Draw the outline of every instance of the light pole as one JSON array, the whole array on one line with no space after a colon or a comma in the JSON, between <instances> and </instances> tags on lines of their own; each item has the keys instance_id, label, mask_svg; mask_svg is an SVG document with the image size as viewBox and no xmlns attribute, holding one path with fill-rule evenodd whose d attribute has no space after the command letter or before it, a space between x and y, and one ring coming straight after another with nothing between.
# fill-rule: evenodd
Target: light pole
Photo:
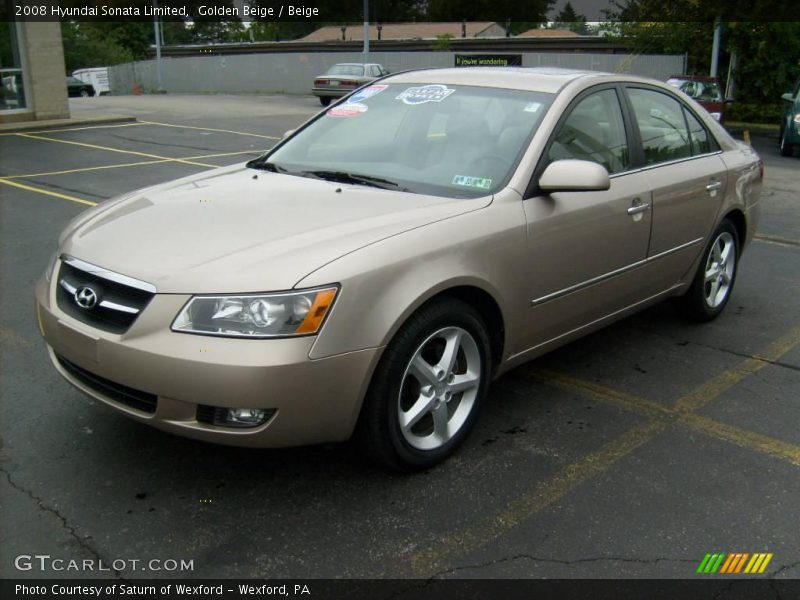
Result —
<instances>
[{"instance_id":1,"label":"light pole","mask_svg":"<svg viewBox=\"0 0 800 600\"><path fill-rule=\"evenodd\" d=\"M161 61L161 36L159 19L157 14L158 0L153 0L154 12L154 33L156 49L156 64L157 86L157 92L161 92L163 89L162 84Z\"/></svg>"},{"instance_id":2,"label":"light pole","mask_svg":"<svg viewBox=\"0 0 800 600\"><path fill-rule=\"evenodd\" d=\"M718 77L718 68L720 45L721 21L721 17L717 16L715 20L714 27L713 41L711 62L710 75L712 77Z\"/></svg>"},{"instance_id":3,"label":"light pole","mask_svg":"<svg viewBox=\"0 0 800 600\"><path fill-rule=\"evenodd\" d=\"M363 35L364 39L363 46L363 62L365 65L368 61L369 51L369 23L368 4L368 0L363 0L363 17L364 21L363 26Z\"/></svg>"}]
</instances>

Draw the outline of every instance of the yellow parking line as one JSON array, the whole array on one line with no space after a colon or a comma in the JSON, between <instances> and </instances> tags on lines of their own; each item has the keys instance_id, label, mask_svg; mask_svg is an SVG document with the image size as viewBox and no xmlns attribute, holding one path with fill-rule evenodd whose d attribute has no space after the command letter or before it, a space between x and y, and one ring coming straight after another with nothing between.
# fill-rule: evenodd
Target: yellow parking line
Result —
<instances>
[{"instance_id":1,"label":"yellow parking line","mask_svg":"<svg viewBox=\"0 0 800 600\"><path fill-rule=\"evenodd\" d=\"M744 448L757 451L788 462L796 466L800 466L800 446L744 429L729 425L704 416L691 413L686 413L680 416L681 421L693 428L716 438L730 442Z\"/></svg>"},{"instance_id":2,"label":"yellow parking line","mask_svg":"<svg viewBox=\"0 0 800 600\"><path fill-rule=\"evenodd\" d=\"M697 430L752 450L756 450L796 465L800 459L800 447L755 433L724 424L690 412L705 405L748 375L756 372L771 361L776 361L800 342L800 326L767 347L759 359L746 359L739 368L729 370L733 375L713 379L679 400L674 408L661 406L648 400L628 394L539 369L530 370L526 375L550 382L559 387L597 398L610 404L653 416L648 420L630 429L605 445L600 449L565 467L551 478L538 484L533 491L510 503L502 510L443 537L411 556L407 563L393 566L410 571L411 576L422 577L441 570L447 557L471 551L497 538L558 500L593 477L606 471L615 463L654 438L672 422L681 422Z\"/></svg>"},{"instance_id":3,"label":"yellow parking line","mask_svg":"<svg viewBox=\"0 0 800 600\"><path fill-rule=\"evenodd\" d=\"M143 161L131 163L116 164L72 169L66 170L23 174L13 175L3 177L6 179L18 179L70 174L83 172L119 168L124 168L145 165L160 164L172 161L166 159L153 160Z\"/></svg>"},{"instance_id":4,"label":"yellow parking line","mask_svg":"<svg viewBox=\"0 0 800 600\"><path fill-rule=\"evenodd\" d=\"M259 156L265 152L261 150L249 150L247 151L241 151L220 153L200 155L196 156L188 157L184 157L183 160L190 160L206 158L219 157L242 155L248 154L250 155Z\"/></svg>"},{"instance_id":5,"label":"yellow parking line","mask_svg":"<svg viewBox=\"0 0 800 600\"><path fill-rule=\"evenodd\" d=\"M31 186L2 178L0 178L0 184L2 184L49 196L55 197L73 202L90 206L97 206L96 202L91 201L76 197Z\"/></svg>"},{"instance_id":6,"label":"yellow parking line","mask_svg":"<svg viewBox=\"0 0 800 600\"><path fill-rule=\"evenodd\" d=\"M669 408L655 402L633 395L560 373L538 368L525 370L524 375L536 379L546 384L571 392L576 392L596 398L607 404L613 405L644 416L657 417L671 412Z\"/></svg>"},{"instance_id":7,"label":"yellow parking line","mask_svg":"<svg viewBox=\"0 0 800 600\"><path fill-rule=\"evenodd\" d=\"M20 179L59 175L78 173L91 171L142 166L172 162L180 162L198 159L239 155L245 154L254 155L260 155L262 152L254 151L241 151L237 152L218 153L186 157L178 159L164 159L141 161L131 163L127 163L79 168L66 170L12 175L3 177L6 179Z\"/></svg>"},{"instance_id":8,"label":"yellow parking line","mask_svg":"<svg viewBox=\"0 0 800 600\"><path fill-rule=\"evenodd\" d=\"M800 240L798 240L777 236L757 234L753 239L762 242L775 245L791 247L800 247Z\"/></svg>"},{"instance_id":9,"label":"yellow parking line","mask_svg":"<svg viewBox=\"0 0 800 600\"><path fill-rule=\"evenodd\" d=\"M777 340L771 344L759 355L746 359L736 366L721 373L690 393L679 399L674 406L677 411L694 411L704 406L746 377L758 371L772 362L776 361L800 342L800 325L791 329Z\"/></svg>"},{"instance_id":10,"label":"yellow parking line","mask_svg":"<svg viewBox=\"0 0 800 600\"><path fill-rule=\"evenodd\" d=\"M168 160L197 166L214 168L217 166L204 163L195 162L178 158L174 158L134 151L113 148L80 142L51 138L35 134L17 133L17 136L33 139L73 145L111 152L140 156L147 158L163 160Z\"/></svg>"},{"instance_id":11,"label":"yellow parking line","mask_svg":"<svg viewBox=\"0 0 800 600\"><path fill-rule=\"evenodd\" d=\"M646 416L659 417L667 421L677 418L678 422L711 436L800 466L800 446L720 422L713 419L690 412L681 412L669 407L662 406L640 397L566 375L541 369L532 369L524 374L546 384L570 392L593 398L604 403Z\"/></svg>"},{"instance_id":12,"label":"yellow parking line","mask_svg":"<svg viewBox=\"0 0 800 600\"><path fill-rule=\"evenodd\" d=\"M598 450L567 466L549 480L542 481L529 493L513 501L501 511L481 519L464 529L445 536L437 543L425 550L418 552L409 559L408 568L412 576L423 577L443 568L443 561L447 556L465 552L486 544L557 501L588 480L606 471L616 462L652 439L666 427L666 423L659 420L651 420L633 427Z\"/></svg>"},{"instance_id":13,"label":"yellow parking line","mask_svg":"<svg viewBox=\"0 0 800 600\"><path fill-rule=\"evenodd\" d=\"M238 135L255 137L274 140L279 140L282 138L278 137L253 133L222 129L182 125L148 121L140 121L140 123L159 126L206 131L210 131Z\"/></svg>"}]
</instances>

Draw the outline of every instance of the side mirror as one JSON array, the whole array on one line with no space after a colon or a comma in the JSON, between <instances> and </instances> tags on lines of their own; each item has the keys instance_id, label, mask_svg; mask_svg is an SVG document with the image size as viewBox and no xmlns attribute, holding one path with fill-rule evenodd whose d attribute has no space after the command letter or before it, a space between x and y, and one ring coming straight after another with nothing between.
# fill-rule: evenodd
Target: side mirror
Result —
<instances>
[{"instance_id":1,"label":"side mirror","mask_svg":"<svg viewBox=\"0 0 800 600\"><path fill-rule=\"evenodd\" d=\"M295 129L292 129L285 131L282 137L282 139L284 139L292 135L296 130Z\"/></svg>"},{"instance_id":2,"label":"side mirror","mask_svg":"<svg viewBox=\"0 0 800 600\"><path fill-rule=\"evenodd\" d=\"M556 161L549 164L539 179L538 188L545 192L572 191L604 191L610 188L609 174L604 167L596 163L589 161L570 159Z\"/></svg>"},{"instance_id":3,"label":"side mirror","mask_svg":"<svg viewBox=\"0 0 800 600\"><path fill-rule=\"evenodd\" d=\"M784 94L783 93L782 98L783 100L789 102L793 102L794 98L791 92L788 92Z\"/></svg>"}]
</instances>

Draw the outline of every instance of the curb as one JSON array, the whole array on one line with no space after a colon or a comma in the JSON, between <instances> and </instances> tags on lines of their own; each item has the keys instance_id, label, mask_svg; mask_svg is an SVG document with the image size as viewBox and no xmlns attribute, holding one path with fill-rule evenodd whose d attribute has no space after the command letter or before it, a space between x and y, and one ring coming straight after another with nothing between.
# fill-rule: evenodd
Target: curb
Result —
<instances>
[{"instance_id":1,"label":"curb","mask_svg":"<svg viewBox=\"0 0 800 600\"><path fill-rule=\"evenodd\" d=\"M87 127L136 122L136 117L121 115L107 115L109 116L60 119L54 119L50 120L4 123L0 124L0 133L10 133L27 132L52 129L53 128L83 126Z\"/></svg>"}]
</instances>

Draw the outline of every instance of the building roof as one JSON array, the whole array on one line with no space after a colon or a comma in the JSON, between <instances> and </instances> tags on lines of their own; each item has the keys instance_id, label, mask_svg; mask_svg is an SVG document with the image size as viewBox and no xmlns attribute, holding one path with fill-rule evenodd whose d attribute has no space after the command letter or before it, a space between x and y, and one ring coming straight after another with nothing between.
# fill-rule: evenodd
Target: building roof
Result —
<instances>
[{"instance_id":1,"label":"building roof","mask_svg":"<svg viewBox=\"0 0 800 600\"><path fill-rule=\"evenodd\" d=\"M518 34L516 37L525 37L548 38L579 37L579 34L573 31L566 29L556 29L534 28Z\"/></svg>"},{"instance_id":2,"label":"building roof","mask_svg":"<svg viewBox=\"0 0 800 600\"><path fill-rule=\"evenodd\" d=\"M449 34L454 38L462 38L462 22L422 22L418 23L388 23L381 26L381 40L418 39L434 39L440 35ZM297 41L310 42L342 41L342 32L340 26L326 26L319 29ZM466 29L466 37L476 37L497 23L493 22L467 22L463 25ZM347 41L363 40L363 24L355 24L346 26L345 37ZM377 25L371 25L369 33L370 40L378 40Z\"/></svg>"}]
</instances>

